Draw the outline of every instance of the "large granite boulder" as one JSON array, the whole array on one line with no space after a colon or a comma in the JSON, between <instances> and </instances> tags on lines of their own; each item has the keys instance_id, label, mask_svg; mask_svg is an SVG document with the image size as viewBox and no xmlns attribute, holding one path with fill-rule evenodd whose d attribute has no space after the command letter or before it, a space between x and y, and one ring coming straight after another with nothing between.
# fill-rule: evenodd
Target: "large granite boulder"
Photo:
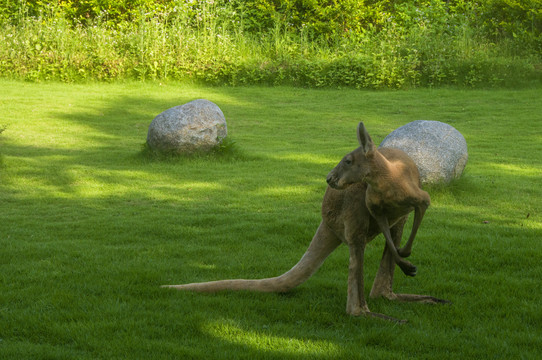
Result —
<instances>
[{"instance_id":1,"label":"large granite boulder","mask_svg":"<svg viewBox=\"0 0 542 360\"><path fill-rule=\"evenodd\" d=\"M147 138L147 143L150 148L155 151L173 153L182 153L205 152L210 150L219 145L227 135L227 125L224 115L221 110L217 105L210 101L202 99L198 99L185 104L168 109L156 116L149 127Z\"/></svg>"},{"instance_id":2,"label":"large granite boulder","mask_svg":"<svg viewBox=\"0 0 542 360\"><path fill-rule=\"evenodd\" d=\"M386 137L378 147L399 148L408 154L418 166L422 183L437 183L442 182L447 183L456 178L460 177L464 169L468 159L467 145L465 140L461 133L449 124L437 121L431 121L419 120L407 124L395 130Z\"/></svg>"}]
</instances>

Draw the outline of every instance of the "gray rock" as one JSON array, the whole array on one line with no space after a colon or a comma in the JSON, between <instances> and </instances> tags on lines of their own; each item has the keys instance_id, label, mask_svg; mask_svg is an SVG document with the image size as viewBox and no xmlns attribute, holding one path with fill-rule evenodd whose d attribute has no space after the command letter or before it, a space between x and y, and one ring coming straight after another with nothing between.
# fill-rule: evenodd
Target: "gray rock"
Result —
<instances>
[{"instance_id":1,"label":"gray rock","mask_svg":"<svg viewBox=\"0 0 542 360\"><path fill-rule=\"evenodd\" d=\"M190 153L198 151L208 151L220 144L227 135L227 125L224 115L218 106L210 101L202 99L198 99L185 104L168 109L156 116L149 127L147 138L147 143L151 149L162 152L185 153Z\"/></svg>"},{"instance_id":2,"label":"gray rock","mask_svg":"<svg viewBox=\"0 0 542 360\"><path fill-rule=\"evenodd\" d=\"M411 157L418 167L420 174L421 181L426 184L442 182L447 183L456 178L460 177L464 169L468 159L467 145L465 140L461 133L452 126L442 122L436 121L431 121L419 120L407 124L395 130L384 139L378 147L398 148L405 152Z\"/></svg>"}]
</instances>

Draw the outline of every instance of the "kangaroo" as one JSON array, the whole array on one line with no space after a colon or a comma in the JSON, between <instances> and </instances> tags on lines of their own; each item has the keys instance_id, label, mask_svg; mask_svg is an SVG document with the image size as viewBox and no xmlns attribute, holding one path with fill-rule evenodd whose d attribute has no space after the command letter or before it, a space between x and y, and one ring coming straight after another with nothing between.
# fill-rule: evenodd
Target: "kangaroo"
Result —
<instances>
[{"instance_id":1,"label":"kangaroo","mask_svg":"<svg viewBox=\"0 0 542 360\"><path fill-rule=\"evenodd\" d=\"M400 322L406 321L369 311L364 294L363 264L365 245L382 232L385 239L384 253L369 296L373 298L382 297L391 300L427 303L448 303L448 301L426 295L404 294L395 294L392 289L395 265L397 264L406 275L415 277L417 268L404 258L410 255L414 239L426 210L430 203L430 195L421 189L417 167L404 151L389 148L377 149L362 122L357 127L359 147L345 156L340 162L327 176L328 185L322 202L322 220L308 248L298 263L282 275L272 278L248 280L243 279L225 280L178 285L164 285L163 287L202 292L216 292L226 290L249 290L263 292L286 292L303 283L315 273L325 260L340 244L345 243L349 249L349 261L348 286L346 312L351 315L373 317ZM411 233L404 247L399 248L405 223L411 211L415 213Z\"/></svg>"}]
</instances>

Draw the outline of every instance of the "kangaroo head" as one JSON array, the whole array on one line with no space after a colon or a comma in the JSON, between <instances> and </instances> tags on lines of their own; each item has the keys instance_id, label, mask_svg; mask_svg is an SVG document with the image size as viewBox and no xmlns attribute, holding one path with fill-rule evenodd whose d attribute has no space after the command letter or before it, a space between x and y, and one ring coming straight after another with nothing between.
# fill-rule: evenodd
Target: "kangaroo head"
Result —
<instances>
[{"instance_id":1,"label":"kangaroo head","mask_svg":"<svg viewBox=\"0 0 542 360\"><path fill-rule=\"evenodd\" d=\"M327 175L327 182L332 188L340 190L347 188L351 184L362 182L371 172L373 165L376 148L363 123L361 121L357 128L357 134L360 147L359 147L345 156L333 170Z\"/></svg>"}]
</instances>

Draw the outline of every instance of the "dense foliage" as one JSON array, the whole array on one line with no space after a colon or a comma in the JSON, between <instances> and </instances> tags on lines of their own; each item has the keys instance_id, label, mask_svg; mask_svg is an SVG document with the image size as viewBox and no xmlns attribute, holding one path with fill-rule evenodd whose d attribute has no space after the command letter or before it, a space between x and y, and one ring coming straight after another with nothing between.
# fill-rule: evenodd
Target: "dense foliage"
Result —
<instances>
[{"instance_id":1,"label":"dense foliage","mask_svg":"<svg viewBox=\"0 0 542 360\"><path fill-rule=\"evenodd\" d=\"M463 0L399 0L395 1L375 0L211 0L204 1L184 0L57 0L57 4L64 17L74 24L88 24L99 18L104 18L109 25L117 25L123 22L139 22L147 13L173 13L186 10L193 26L206 11L211 11L219 16L230 18L233 22L242 23L245 30L252 32L270 31L279 21L293 30L307 29L317 37L329 37L341 32L351 32L358 33L374 27L380 27L391 18L399 20L402 26L411 26L420 20L446 22L450 17L461 16L469 16L471 21L470 26L474 25L487 35L497 39L504 37L519 37L534 42L539 41L542 30L542 0L484 0L475 2ZM51 10L51 1L42 0L28 1L11 1L3 0L0 4L0 17L11 22L16 21L24 14L36 17Z\"/></svg>"},{"instance_id":2,"label":"dense foliage","mask_svg":"<svg viewBox=\"0 0 542 360\"><path fill-rule=\"evenodd\" d=\"M30 79L55 79L75 81L87 78L108 79L124 78L193 80L223 84L264 83L312 86L396 87L453 84L474 86L504 85L541 79L542 25L542 0L487 0L474 2L461 0L376 1L372 0L209 0L205 1L145 0L59 0L53 4L46 1L4 1L0 2L0 71L5 76Z\"/></svg>"}]
</instances>

